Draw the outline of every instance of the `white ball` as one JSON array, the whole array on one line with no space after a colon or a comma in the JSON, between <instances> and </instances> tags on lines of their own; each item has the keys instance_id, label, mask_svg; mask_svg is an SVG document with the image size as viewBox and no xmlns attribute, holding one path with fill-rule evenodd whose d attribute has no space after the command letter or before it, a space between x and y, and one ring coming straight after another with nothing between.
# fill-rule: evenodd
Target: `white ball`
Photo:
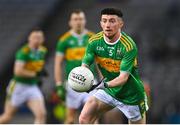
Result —
<instances>
[{"instance_id":1,"label":"white ball","mask_svg":"<svg viewBox=\"0 0 180 125\"><path fill-rule=\"evenodd\" d=\"M78 92L85 92L89 90L92 86L94 82L94 76L92 72L87 67L79 66L80 67L76 67L70 71L72 72L69 73L68 80L68 85L74 90Z\"/></svg>"}]
</instances>

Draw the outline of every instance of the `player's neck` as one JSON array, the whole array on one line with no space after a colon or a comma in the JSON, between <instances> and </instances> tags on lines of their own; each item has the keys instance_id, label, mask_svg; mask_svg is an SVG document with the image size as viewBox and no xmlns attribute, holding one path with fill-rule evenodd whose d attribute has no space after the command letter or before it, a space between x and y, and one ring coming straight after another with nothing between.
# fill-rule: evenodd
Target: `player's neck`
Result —
<instances>
[{"instance_id":1,"label":"player's neck","mask_svg":"<svg viewBox=\"0 0 180 125\"><path fill-rule=\"evenodd\" d=\"M118 31L114 36L110 37L106 37L108 36L104 35L105 40L109 43L116 43L120 37L121 35L120 31L119 33Z\"/></svg>"},{"instance_id":2,"label":"player's neck","mask_svg":"<svg viewBox=\"0 0 180 125\"><path fill-rule=\"evenodd\" d=\"M39 47L31 43L28 43L29 48L33 50L37 50L38 48Z\"/></svg>"},{"instance_id":3,"label":"player's neck","mask_svg":"<svg viewBox=\"0 0 180 125\"><path fill-rule=\"evenodd\" d=\"M73 30L72 28L71 32L74 36L78 37L84 35L86 31L86 29L80 30Z\"/></svg>"}]
</instances>

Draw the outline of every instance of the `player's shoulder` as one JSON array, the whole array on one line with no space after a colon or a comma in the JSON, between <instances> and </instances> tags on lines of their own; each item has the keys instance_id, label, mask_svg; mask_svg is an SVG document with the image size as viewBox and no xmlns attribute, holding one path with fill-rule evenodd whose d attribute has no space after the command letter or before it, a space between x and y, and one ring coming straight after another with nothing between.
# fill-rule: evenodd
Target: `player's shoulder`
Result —
<instances>
[{"instance_id":1,"label":"player's shoulder","mask_svg":"<svg viewBox=\"0 0 180 125\"><path fill-rule=\"evenodd\" d=\"M102 31L100 32L95 34L89 39L89 43L96 41L98 41L103 38L103 32Z\"/></svg>"},{"instance_id":2,"label":"player's shoulder","mask_svg":"<svg viewBox=\"0 0 180 125\"><path fill-rule=\"evenodd\" d=\"M89 30L88 29L87 34L90 38L91 37L94 35L95 35L95 33Z\"/></svg>"},{"instance_id":3,"label":"player's shoulder","mask_svg":"<svg viewBox=\"0 0 180 125\"><path fill-rule=\"evenodd\" d=\"M70 32L71 31L69 31L65 32L61 37L60 35L59 41L65 41L72 36Z\"/></svg>"},{"instance_id":4,"label":"player's shoulder","mask_svg":"<svg viewBox=\"0 0 180 125\"><path fill-rule=\"evenodd\" d=\"M41 45L39 48L39 51L46 53L48 50L45 46Z\"/></svg>"},{"instance_id":5,"label":"player's shoulder","mask_svg":"<svg viewBox=\"0 0 180 125\"><path fill-rule=\"evenodd\" d=\"M30 49L28 45L26 44L22 46L18 51L18 53L27 54L30 52Z\"/></svg>"},{"instance_id":6,"label":"player's shoulder","mask_svg":"<svg viewBox=\"0 0 180 125\"><path fill-rule=\"evenodd\" d=\"M132 38L124 32L121 32L121 36L120 41L126 49L126 51L130 51L134 49L137 49L136 45Z\"/></svg>"}]
</instances>

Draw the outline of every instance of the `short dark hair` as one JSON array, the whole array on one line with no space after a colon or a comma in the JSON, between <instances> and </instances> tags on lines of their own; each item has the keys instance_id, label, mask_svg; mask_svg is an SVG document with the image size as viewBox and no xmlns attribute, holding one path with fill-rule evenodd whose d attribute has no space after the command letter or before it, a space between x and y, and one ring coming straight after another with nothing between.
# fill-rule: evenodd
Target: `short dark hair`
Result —
<instances>
[{"instance_id":1,"label":"short dark hair","mask_svg":"<svg viewBox=\"0 0 180 125\"><path fill-rule=\"evenodd\" d=\"M37 27L33 28L32 28L30 32L30 33L35 32L43 32L43 30L41 28Z\"/></svg>"},{"instance_id":2,"label":"short dark hair","mask_svg":"<svg viewBox=\"0 0 180 125\"><path fill-rule=\"evenodd\" d=\"M74 11L73 9L69 15L70 20L72 15L73 14L77 14L84 13L84 11L80 9L75 9Z\"/></svg>"},{"instance_id":3,"label":"short dark hair","mask_svg":"<svg viewBox=\"0 0 180 125\"><path fill-rule=\"evenodd\" d=\"M83 10L79 9L76 9L72 11L71 14L76 13L76 14L83 13L84 13Z\"/></svg>"},{"instance_id":4,"label":"short dark hair","mask_svg":"<svg viewBox=\"0 0 180 125\"><path fill-rule=\"evenodd\" d=\"M109 15L117 15L117 16L122 18L123 16L123 14L121 10L120 9L112 8L106 8L101 11L101 16L106 14Z\"/></svg>"}]
</instances>

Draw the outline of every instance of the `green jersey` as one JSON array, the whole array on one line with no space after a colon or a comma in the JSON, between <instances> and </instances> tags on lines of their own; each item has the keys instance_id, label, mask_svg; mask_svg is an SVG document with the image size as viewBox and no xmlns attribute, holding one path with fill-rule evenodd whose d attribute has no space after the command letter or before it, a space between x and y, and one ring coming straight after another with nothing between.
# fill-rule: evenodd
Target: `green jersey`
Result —
<instances>
[{"instance_id":1,"label":"green jersey","mask_svg":"<svg viewBox=\"0 0 180 125\"><path fill-rule=\"evenodd\" d=\"M16 62L24 63L25 65L25 69L30 71L39 72L42 70L45 62L45 56L47 52L47 50L44 46L40 46L37 50L30 49L28 45L24 45L16 54ZM39 80L38 77L32 77L30 78L13 75L15 76L13 78L18 82L26 84L37 84Z\"/></svg>"},{"instance_id":2,"label":"green jersey","mask_svg":"<svg viewBox=\"0 0 180 125\"><path fill-rule=\"evenodd\" d=\"M58 55L64 55L66 61L65 66L65 71L66 81L68 77L68 75L72 69L81 65L82 61L82 59L85 53L85 49L88 43L88 39L93 35L95 34L93 33L85 30L81 35L77 35L77 34L71 31L66 32L59 40L57 44L56 53Z\"/></svg>"},{"instance_id":3,"label":"green jersey","mask_svg":"<svg viewBox=\"0 0 180 125\"><path fill-rule=\"evenodd\" d=\"M91 65L95 58L95 60L102 74L106 79L107 77L107 81L113 80L115 78L120 75L120 72L127 72L130 74L128 79L126 83L123 85L111 88L106 88L105 91L107 93L118 100L126 104L128 104L133 105L138 104L143 100L144 100L145 95L144 94L144 88L141 81L138 73L137 64L137 49L136 45L133 41L128 35L123 32L121 32L120 38L115 42L114 43L110 43L106 41L104 37L103 32L100 32L93 36L89 39L89 43L86 50L86 53L83 59L83 63L87 65Z\"/></svg>"}]
</instances>

